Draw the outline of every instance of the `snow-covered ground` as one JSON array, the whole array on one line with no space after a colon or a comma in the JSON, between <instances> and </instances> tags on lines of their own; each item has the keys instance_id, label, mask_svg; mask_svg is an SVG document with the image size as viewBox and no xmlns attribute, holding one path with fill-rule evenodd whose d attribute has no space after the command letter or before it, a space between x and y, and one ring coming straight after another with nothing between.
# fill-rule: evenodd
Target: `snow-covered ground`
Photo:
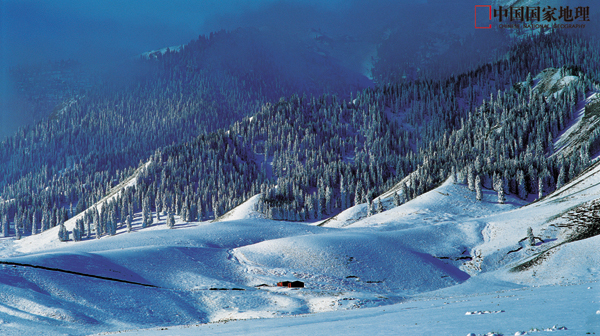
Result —
<instances>
[{"instance_id":1,"label":"snow-covered ground","mask_svg":"<svg viewBox=\"0 0 600 336\"><path fill-rule=\"evenodd\" d=\"M600 162L596 163L558 191L534 202L507 195L505 204L497 204L496 192L484 188L482 202L465 185L448 182L396 208L391 199L398 186L381 195L386 211L367 217L367 204L357 205L322 223L299 223L269 220L256 211L259 194L212 222L186 223L177 218L175 229L167 229L164 215L150 227L141 229L141 214L135 216L131 233L120 227L115 236L74 242L59 242L57 227L19 240L0 238L0 335L76 335L130 330L132 334L182 335L203 333L216 334L354 334L483 335L491 332L507 335L558 333L571 336L600 331L600 286L600 236L585 234L584 229L596 226L600 209ZM578 144L577 135L592 119L585 117L583 105L597 101L592 95L580 107L577 120L557 139L556 148L562 152ZM101 208L103 203L135 183L135 173L95 206ZM304 281L305 289L277 288L278 281ZM552 87L564 80L550 70L541 85ZM526 238L530 226L536 238L532 247ZM75 217L64 225L72 231Z\"/></svg>"},{"instance_id":2,"label":"snow-covered ground","mask_svg":"<svg viewBox=\"0 0 600 336\"><path fill-rule=\"evenodd\" d=\"M516 287L510 284L473 283L469 281L463 285L458 286L450 291L435 293L422 298L407 300L395 305L280 318L180 326L122 332L118 335L148 335L152 336L173 335L278 335L286 334L295 335L506 335L531 335L535 336L556 335L582 335L600 332L600 313L596 313L600 305L600 297L598 297L598 282L563 286L529 287ZM476 292L477 289L489 291L486 293Z\"/></svg>"},{"instance_id":3,"label":"snow-covered ground","mask_svg":"<svg viewBox=\"0 0 600 336\"><path fill-rule=\"evenodd\" d=\"M61 244L52 230L16 241L11 238L0 239L4 264L0 266L0 333L8 335L85 334L130 330L134 334L180 335L204 333L215 334L273 334L277 333L356 334L482 335L492 331L510 336L517 333L578 335L587 332L600 332L600 291L596 282L600 276L599 236L568 243L569 228L559 226L572 220L571 212L594 214L594 201L600 192L600 167L596 166L567 185L560 191L531 204L508 195L506 204L496 204L495 192L485 189L483 201L477 201L473 192L464 186L449 182L399 207L347 224L332 220L323 226L263 219L254 209L259 197L254 197L214 222L185 223L178 220L175 229L167 229L163 218L149 228L141 229L138 215L131 234L120 228L116 236ZM519 271L511 269L548 249L541 261ZM276 287L276 282L299 279L307 286L302 289ZM523 241L528 227L533 227L537 246L529 246Z\"/></svg>"}]
</instances>

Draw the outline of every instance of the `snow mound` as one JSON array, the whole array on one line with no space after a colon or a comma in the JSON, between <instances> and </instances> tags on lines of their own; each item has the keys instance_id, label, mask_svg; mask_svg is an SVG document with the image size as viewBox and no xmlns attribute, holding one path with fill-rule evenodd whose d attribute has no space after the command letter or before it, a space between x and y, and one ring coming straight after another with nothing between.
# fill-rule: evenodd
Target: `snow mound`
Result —
<instances>
[{"instance_id":1,"label":"snow mound","mask_svg":"<svg viewBox=\"0 0 600 336\"><path fill-rule=\"evenodd\" d=\"M320 224L320 226L333 227L340 228L348 226L367 216L367 204L358 204L347 209L343 211L339 214L327 220Z\"/></svg>"},{"instance_id":2,"label":"snow mound","mask_svg":"<svg viewBox=\"0 0 600 336\"><path fill-rule=\"evenodd\" d=\"M502 276L511 281L527 284L533 283L537 285L544 285L574 283L585 281L595 281L600 275L600 256L597 252L600 248L600 235L590 238L561 245L528 259L534 262L526 264L529 267L523 267L523 271L506 273Z\"/></svg>"},{"instance_id":3,"label":"snow mound","mask_svg":"<svg viewBox=\"0 0 600 336\"><path fill-rule=\"evenodd\" d=\"M237 207L233 209L216 219L215 222L248 219L263 219L266 217L257 211L259 202L263 194L259 194L250 198L246 201Z\"/></svg>"},{"instance_id":4,"label":"snow mound","mask_svg":"<svg viewBox=\"0 0 600 336\"><path fill-rule=\"evenodd\" d=\"M48 269L53 269L79 273L119 280L142 283L148 282L138 275L128 269L114 263L98 254L86 253L66 253L55 252L53 253L44 253L6 259L3 262L31 265L35 267L44 267Z\"/></svg>"},{"instance_id":5,"label":"snow mound","mask_svg":"<svg viewBox=\"0 0 600 336\"><path fill-rule=\"evenodd\" d=\"M527 202L511 195L507 195L505 204L497 204L497 195L495 191L483 188L483 201L476 200L474 192L469 190L465 185L455 184L448 180L440 186L395 208L391 203L387 203L386 207L394 207L389 210L366 218L366 204L361 204L345 211L323 225L329 227L350 227L354 228L363 227L385 228L391 226L405 228L426 225L433 225L446 222L455 222L466 221L512 210L527 204Z\"/></svg>"},{"instance_id":6,"label":"snow mound","mask_svg":"<svg viewBox=\"0 0 600 336\"><path fill-rule=\"evenodd\" d=\"M596 163L558 190L538 201L521 208L487 217L485 229L482 230L483 242L475 248L473 254L480 256L469 265L481 272L490 272L503 269L497 276L507 281L518 283L550 284L599 278L595 267L589 267L598 259L585 249L598 250L600 241L596 236L570 243L568 239L578 232L577 230L595 224L596 209L598 205L596 201L600 192L600 164ZM531 227L535 237L535 246L530 246L526 241L528 227ZM510 272L506 270L522 264L520 272ZM522 266L528 261L532 261L532 267Z\"/></svg>"},{"instance_id":7,"label":"snow mound","mask_svg":"<svg viewBox=\"0 0 600 336\"><path fill-rule=\"evenodd\" d=\"M366 291L388 291L422 292L449 286L466 280L469 276L452 265L447 264L427 254L419 252L402 245L397 238L379 234L331 233L332 234L311 235L267 241L233 250L233 256L248 269L248 273L257 277L256 281L266 281L285 280L291 277L305 281L307 288L334 290L362 289Z\"/></svg>"}]
</instances>

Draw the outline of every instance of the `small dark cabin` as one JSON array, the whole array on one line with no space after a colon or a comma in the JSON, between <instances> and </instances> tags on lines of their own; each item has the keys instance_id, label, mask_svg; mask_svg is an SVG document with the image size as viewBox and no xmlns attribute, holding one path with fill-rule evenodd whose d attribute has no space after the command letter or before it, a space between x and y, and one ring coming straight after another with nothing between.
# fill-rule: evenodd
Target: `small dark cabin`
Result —
<instances>
[{"instance_id":1,"label":"small dark cabin","mask_svg":"<svg viewBox=\"0 0 600 336\"><path fill-rule=\"evenodd\" d=\"M300 281L283 281L277 283L277 286L281 287L296 288L304 288L304 283Z\"/></svg>"}]
</instances>

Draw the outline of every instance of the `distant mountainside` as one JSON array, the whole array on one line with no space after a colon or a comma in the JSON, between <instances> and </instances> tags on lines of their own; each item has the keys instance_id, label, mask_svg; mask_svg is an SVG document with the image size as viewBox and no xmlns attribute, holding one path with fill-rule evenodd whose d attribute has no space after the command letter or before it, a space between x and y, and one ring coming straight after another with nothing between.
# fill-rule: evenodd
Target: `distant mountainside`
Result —
<instances>
[{"instance_id":1,"label":"distant mountainside","mask_svg":"<svg viewBox=\"0 0 600 336\"><path fill-rule=\"evenodd\" d=\"M6 200L17 200L4 210L12 223L14 216L36 222L39 229L43 218L48 218L49 227L57 225L57 214L72 205L75 212L79 212L102 197L107 190L128 176L141 160L145 161L156 150L166 145L184 143L198 136L226 127L245 116L255 114L265 104L296 93L312 95L328 93L343 96L370 83L364 76L341 67L333 59L317 54L294 41L274 40L255 29L240 29L233 32L218 32L191 42L180 52L167 52L154 59L139 59L125 67L121 65L102 77L102 81L80 93L61 92L64 102L54 113L35 124L23 128L0 144L1 197ZM54 86L37 87L26 72L19 72L24 90L34 98L38 95L52 97ZM45 75L54 76L52 71Z\"/></svg>"}]
</instances>

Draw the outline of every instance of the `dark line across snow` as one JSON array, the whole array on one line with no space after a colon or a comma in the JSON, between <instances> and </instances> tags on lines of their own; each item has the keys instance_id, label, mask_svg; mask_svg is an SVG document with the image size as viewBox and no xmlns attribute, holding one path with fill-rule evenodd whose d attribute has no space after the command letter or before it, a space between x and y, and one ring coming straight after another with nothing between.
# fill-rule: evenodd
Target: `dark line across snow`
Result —
<instances>
[{"instance_id":1,"label":"dark line across snow","mask_svg":"<svg viewBox=\"0 0 600 336\"><path fill-rule=\"evenodd\" d=\"M94 275L61 269L29 264L20 263L4 261L0 261L0 265L8 265L15 266L28 267L46 270L51 271L61 272L71 274L88 277L111 281L119 282L137 285L148 287L159 288L158 286L136 282L119 279L111 278L102 276Z\"/></svg>"}]
</instances>

